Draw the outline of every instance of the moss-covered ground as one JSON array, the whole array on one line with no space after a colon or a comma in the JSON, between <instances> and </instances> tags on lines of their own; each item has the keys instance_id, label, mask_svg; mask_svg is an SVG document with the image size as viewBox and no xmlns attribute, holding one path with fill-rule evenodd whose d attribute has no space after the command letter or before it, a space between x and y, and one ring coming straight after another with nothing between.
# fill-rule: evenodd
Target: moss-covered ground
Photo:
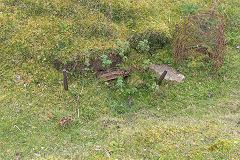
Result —
<instances>
[{"instance_id":1,"label":"moss-covered ground","mask_svg":"<svg viewBox=\"0 0 240 160\"><path fill-rule=\"evenodd\" d=\"M0 0L0 52L0 159L14 159L19 152L21 159L236 159L240 159L240 54L236 47L239 43L239 14L240 3L236 0L222 1L221 8L230 20L226 33L229 41L226 51L225 61L222 67L218 72L210 71L208 67L189 67L189 65L182 65L182 71L186 77L185 83L173 83L165 81L158 87L155 82L155 76L145 70L132 73L129 78L112 84L99 81L91 72L68 72L69 84L69 91L64 91L62 72L55 69L53 59L56 55L63 61L73 61L78 56L86 56L83 48L87 47L93 57L101 56L90 51L95 49L99 50L103 49L114 48L118 40L125 41L135 33L140 33L149 27L164 31L171 38L172 27L181 14L192 12L194 6L203 9L212 6L212 0L205 4L203 0L175 1L144 0L136 1L123 0L113 1L111 10L108 0L98 1L80 1L42 0L36 1L22 0ZM140 54L132 49L122 67L136 66L144 68L148 65L148 61L170 63L171 47L155 51L154 55ZM64 127L59 125L60 118L70 116L75 120Z\"/></svg>"}]
</instances>

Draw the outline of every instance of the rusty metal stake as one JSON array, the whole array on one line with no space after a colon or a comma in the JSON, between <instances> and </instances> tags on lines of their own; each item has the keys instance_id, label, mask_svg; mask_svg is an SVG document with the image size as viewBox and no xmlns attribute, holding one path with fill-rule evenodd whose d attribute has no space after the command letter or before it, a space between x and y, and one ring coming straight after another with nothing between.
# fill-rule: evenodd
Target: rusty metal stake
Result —
<instances>
[{"instance_id":1,"label":"rusty metal stake","mask_svg":"<svg viewBox=\"0 0 240 160\"><path fill-rule=\"evenodd\" d=\"M60 66L58 59L59 58L54 58L54 62L56 70L59 70Z\"/></svg>"},{"instance_id":2,"label":"rusty metal stake","mask_svg":"<svg viewBox=\"0 0 240 160\"><path fill-rule=\"evenodd\" d=\"M68 86L67 73L66 69L63 69L64 83L64 89L67 90L68 90Z\"/></svg>"},{"instance_id":3,"label":"rusty metal stake","mask_svg":"<svg viewBox=\"0 0 240 160\"><path fill-rule=\"evenodd\" d=\"M160 77L158 81L158 85L160 86L167 73L167 70L165 70Z\"/></svg>"}]
</instances>

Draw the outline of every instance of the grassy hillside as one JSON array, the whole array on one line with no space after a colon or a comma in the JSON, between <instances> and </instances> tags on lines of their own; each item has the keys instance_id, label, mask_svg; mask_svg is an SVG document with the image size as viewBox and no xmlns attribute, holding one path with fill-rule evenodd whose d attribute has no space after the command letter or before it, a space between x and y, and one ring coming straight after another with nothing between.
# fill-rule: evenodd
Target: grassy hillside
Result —
<instances>
[{"instance_id":1,"label":"grassy hillside","mask_svg":"<svg viewBox=\"0 0 240 160\"><path fill-rule=\"evenodd\" d=\"M209 8L213 3L209 2L203 3L200 1L159 1L153 0L147 1L143 0L131 1L126 0L112 1L105 0L101 1L81 0L77 1L45 0L32 1L26 0L21 1L15 0L1 0L1 39L4 47L2 49L4 53L17 55L21 58L29 58L33 57L38 60L46 61L50 61L53 57L58 56L63 62L72 61L78 57L83 58L87 53L83 50L86 48L91 51L92 57L96 57L104 53L105 50L117 48L117 41L120 40L124 42L128 40L133 35L137 33L143 33L148 30L163 32L171 38L174 26L180 19L180 17L193 11L192 6L203 9Z\"/></svg>"},{"instance_id":2,"label":"grassy hillside","mask_svg":"<svg viewBox=\"0 0 240 160\"><path fill-rule=\"evenodd\" d=\"M240 82L239 61L240 55L236 47L240 42L240 30L239 26L240 4L238 0L222 1L218 9L225 15L226 25L226 37L229 41L226 52L225 62L221 70L213 73L208 66L191 66L191 62L184 64L182 70L186 77L185 82L180 84L164 81L161 86L156 85L156 76L144 69L151 63L172 63L171 56L175 25L179 22L180 18L198 10L212 9L213 1L193 0L184 1L168 0L117 0L99 0L40 0L36 1L24 0L0 0L0 117L0 159L14 159L18 152L22 159L180 159L239 159L240 138L239 133L240 109L239 98ZM126 55L127 59L121 63L121 68L125 68L138 66L143 70L132 73L128 79L119 79L111 83L100 82L91 72L68 71L69 83L69 91L63 90L63 83L62 72L55 69L53 63L53 58L57 57L63 62L80 61L84 63L88 58L95 59L105 54L120 54L122 48L116 43L130 41L132 37L148 32L149 30L162 34L169 39L169 44L162 48L157 46L152 55L147 52L139 52L131 47ZM73 116L74 122L65 127L59 126L60 119L69 115Z\"/></svg>"}]
</instances>

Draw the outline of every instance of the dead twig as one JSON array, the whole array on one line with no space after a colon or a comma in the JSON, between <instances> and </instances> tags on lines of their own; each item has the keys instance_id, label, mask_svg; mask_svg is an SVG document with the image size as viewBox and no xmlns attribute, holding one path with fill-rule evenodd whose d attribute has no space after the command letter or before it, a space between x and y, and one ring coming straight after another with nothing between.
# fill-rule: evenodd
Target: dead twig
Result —
<instances>
[{"instance_id":1,"label":"dead twig","mask_svg":"<svg viewBox=\"0 0 240 160\"><path fill-rule=\"evenodd\" d=\"M84 81L82 81L83 83L82 88L80 94L81 97L84 87Z\"/></svg>"},{"instance_id":2,"label":"dead twig","mask_svg":"<svg viewBox=\"0 0 240 160\"><path fill-rule=\"evenodd\" d=\"M20 131L22 130L16 125L13 126L18 129Z\"/></svg>"}]
</instances>

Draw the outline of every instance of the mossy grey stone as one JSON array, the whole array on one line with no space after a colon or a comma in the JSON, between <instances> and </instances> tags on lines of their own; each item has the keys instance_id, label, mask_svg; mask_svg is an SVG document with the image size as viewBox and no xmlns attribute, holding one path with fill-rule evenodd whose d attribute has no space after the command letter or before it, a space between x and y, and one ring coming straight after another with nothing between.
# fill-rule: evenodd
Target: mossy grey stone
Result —
<instances>
[{"instance_id":1,"label":"mossy grey stone","mask_svg":"<svg viewBox=\"0 0 240 160\"><path fill-rule=\"evenodd\" d=\"M151 64L149 68L150 68L150 70L155 72L158 78L159 78L166 69L167 73L164 79L166 80L175 81L180 83L184 82L185 78L185 76L175 69L171 67L170 66L165 64L161 65L155 64Z\"/></svg>"}]
</instances>

